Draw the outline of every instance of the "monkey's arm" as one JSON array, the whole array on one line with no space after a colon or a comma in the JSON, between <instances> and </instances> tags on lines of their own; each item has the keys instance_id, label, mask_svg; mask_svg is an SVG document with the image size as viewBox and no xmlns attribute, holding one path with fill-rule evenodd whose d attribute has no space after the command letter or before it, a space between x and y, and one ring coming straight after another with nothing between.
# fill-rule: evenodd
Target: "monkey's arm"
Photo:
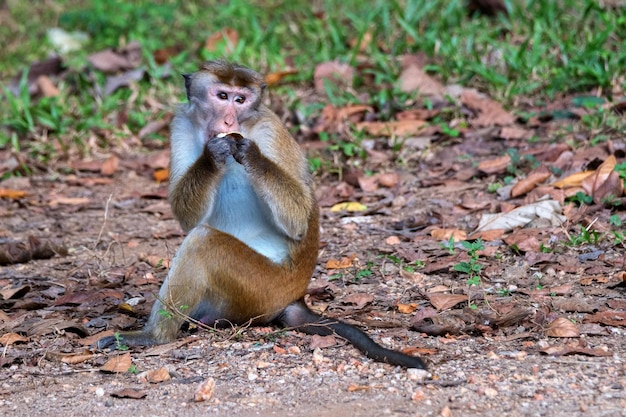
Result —
<instances>
[{"instance_id":1,"label":"monkey's arm","mask_svg":"<svg viewBox=\"0 0 626 417\"><path fill-rule=\"evenodd\" d=\"M197 225L207 213L211 212L219 183L225 169L225 159L234 152L234 142L228 138L210 138L203 147L200 155L196 156L186 140L191 140L192 132L189 132L189 138L180 137L180 132L175 132L179 135L172 135L172 152L170 172L169 199L173 212L184 230L188 231Z\"/></svg>"},{"instance_id":2,"label":"monkey's arm","mask_svg":"<svg viewBox=\"0 0 626 417\"><path fill-rule=\"evenodd\" d=\"M236 161L243 165L257 194L268 206L276 224L286 235L295 240L300 240L306 235L309 216L311 215L314 203L314 199L307 179L296 177L297 173L303 170L298 167L305 161L285 161L286 168L282 167L264 155L257 144L246 138L236 141L237 149L234 155ZM283 147L282 151L288 152Z\"/></svg>"}]
</instances>

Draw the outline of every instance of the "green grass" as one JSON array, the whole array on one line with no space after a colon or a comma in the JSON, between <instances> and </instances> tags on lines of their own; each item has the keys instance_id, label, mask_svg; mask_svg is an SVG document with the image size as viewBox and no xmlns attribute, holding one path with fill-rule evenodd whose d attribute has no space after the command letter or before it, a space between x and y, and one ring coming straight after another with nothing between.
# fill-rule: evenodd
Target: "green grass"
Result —
<instances>
[{"instance_id":1,"label":"green grass","mask_svg":"<svg viewBox=\"0 0 626 417\"><path fill-rule=\"evenodd\" d=\"M393 88L400 70L399 55L422 53L428 58L428 71L444 82L477 87L508 104L515 104L521 97L541 104L565 93L599 91L610 100L613 91L623 91L626 87L622 72L626 65L626 8L605 9L595 0L556 1L540 0L507 1L511 16L493 19L467 16L463 0L426 0L322 1L234 0L226 3L208 0L201 2L173 1L74 0L41 2L9 0L0 33L4 56L0 63L0 78L4 83L23 72L33 61L44 59L51 50L45 32L56 25L68 31L85 31L91 39L82 50L68 54L63 58L71 73L60 86L61 97L41 102L21 95L13 97L2 89L2 101L10 105L0 108L0 148L15 148L18 142L39 159L45 160L60 154L89 152L86 139L93 136L102 147L124 139L164 112L150 107L149 99L171 106L183 98L180 79L162 79L163 68L154 63L153 54L157 49L172 48L177 52L170 59L173 74L193 70L201 60L224 56L263 71L279 70L291 65L299 70L294 82L310 83L316 63L336 59L356 66L368 63L355 82L355 92L369 94L369 103L387 118L401 108L406 99ZM133 91L125 89L109 97L99 97L97 92L104 82L104 74L86 72L86 56L101 49L123 45L136 39L142 44L147 76ZM224 27L238 31L239 40L233 52L203 50L205 38ZM592 129L602 123L613 123L612 129L623 129L623 121L600 111L584 121ZM275 89L291 109L302 105L294 90L295 83ZM356 101L355 95L330 96L338 104ZM120 109L124 109L128 127L121 128L117 122ZM598 131L595 141L605 141L606 132ZM102 135L102 129L108 129L110 134ZM362 50L356 45L366 42Z\"/></svg>"}]
</instances>

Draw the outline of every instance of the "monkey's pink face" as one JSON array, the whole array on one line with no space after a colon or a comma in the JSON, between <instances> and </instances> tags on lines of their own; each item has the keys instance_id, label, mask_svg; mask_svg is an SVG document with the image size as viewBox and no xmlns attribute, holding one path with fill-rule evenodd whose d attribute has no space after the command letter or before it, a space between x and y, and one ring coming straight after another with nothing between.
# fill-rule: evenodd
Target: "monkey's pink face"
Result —
<instances>
[{"instance_id":1,"label":"monkey's pink face","mask_svg":"<svg viewBox=\"0 0 626 417\"><path fill-rule=\"evenodd\" d=\"M217 84L209 90L209 104L215 111L215 119L214 131L218 133L223 133L240 132L241 128L240 124L252 111L251 107L257 99L250 90L243 88L221 84Z\"/></svg>"}]
</instances>

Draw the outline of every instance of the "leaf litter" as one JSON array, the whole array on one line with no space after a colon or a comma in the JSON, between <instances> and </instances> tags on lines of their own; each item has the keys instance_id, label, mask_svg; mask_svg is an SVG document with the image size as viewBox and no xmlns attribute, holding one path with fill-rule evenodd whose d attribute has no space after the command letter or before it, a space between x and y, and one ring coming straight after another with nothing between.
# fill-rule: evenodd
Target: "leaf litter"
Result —
<instances>
[{"instance_id":1,"label":"leaf litter","mask_svg":"<svg viewBox=\"0 0 626 417\"><path fill-rule=\"evenodd\" d=\"M624 408L623 332L625 326L623 236L614 216L624 222L623 209L606 204L608 199L624 200L621 137L595 145L569 146L578 139L553 116L522 120L491 98L475 90L442 85L424 71L418 60L408 60L398 80L401 89L432 98L435 109L412 108L387 120L372 120L381 109L365 104L326 108L312 124L314 132L348 133L353 128L365 131L370 148L359 169L345 176L323 175L317 179L322 225L320 258L308 299L314 309L358 325L367 324L367 332L387 347L419 353L429 360L435 384L424 387L410 372L371 362L337 338L305 336L296 332L249 328L193 333L166 346L120 354L83 350L110 328L125 330L141 326L182 236L174 219L164 207L167 186L162 148L145 156L117 152L97 161L70 161L71 173L53 181L37 174L19 188L0 183L1 245L7 255L22 247L20 256L6 255L0 274L2 401L19 415L32 415L23 392L29 378L46 378L54 384L42 388L49 398L65 395L54 386L76 386L74 398L62 397L69 408L85 401L92 386L118 398L147 398L142 407L192 407L197 400L214 411L266 412L297 409L288 415L309 415L310 407L327 403L329 398L366 405L363 415L379 415L390 405L399 409L416 407L449 416L451 408L473 408L477 415L502 415L493 409L493 397L512 410L523 400L534 410L542 409L541 401L558 402L564 415L574 415L583 406L599 414ZM360 69L329 61L316 70L311 88L323 96L329 83L344 89ZM93 64L119 75L137 68L133 48L90 56ZM443 110L461 110L467 126L452 137L430 122ZM234 42L237 34L227 29L207 40L207 49ZM62 248L44 256L37 255L29 236L45 247L60 238ZM462 262L480 265L477 281L453 268ZM475 241L479 233L486 247L472 256L461 243ZM568 200L580 190L592 197L585 205ZM291 68L272 76L275 83L287 82ZM491 193L488 186L500 183L502 191ZM155 123L150 131L162 130L166 125ZM560 143L550 143L556 134L563 135ZM26 399L34 400L37 395L27 390ZM542 134L538 141L529 141L539 130ZM106 415L96 403L93 413ZM400 137L407 146L393 146ZM512 173L515 183L503 184Z\"/></svg>"}]
</instances>

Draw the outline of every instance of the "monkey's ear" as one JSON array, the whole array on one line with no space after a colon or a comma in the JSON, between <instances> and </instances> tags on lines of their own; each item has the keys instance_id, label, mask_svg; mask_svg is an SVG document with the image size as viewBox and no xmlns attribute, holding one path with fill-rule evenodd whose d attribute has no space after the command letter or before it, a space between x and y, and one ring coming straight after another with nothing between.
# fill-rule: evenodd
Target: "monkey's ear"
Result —
<instances>
[{"instance_id":1,"label":"monkey's ear","mask_svg":"<svg viewBox=\"0 0 626 417\"><path fill-rule=\"evenodd\" d=\"M263 83L260 85L261 91L262 92L266 89L267 85L267 83Z\"/></svg>"},{"instance_id":2,"label":"monkey's ear","mask_svg":"<svg viewBox=\"0 0 626 417\"><path fill-rule=\"evenodd\" d=\"M188 73L186 74L182 74L182 76L184 79L186 92L187 98L190 102L190 91L192 79L192 73Z\"/></svg>"}]
</instances>

